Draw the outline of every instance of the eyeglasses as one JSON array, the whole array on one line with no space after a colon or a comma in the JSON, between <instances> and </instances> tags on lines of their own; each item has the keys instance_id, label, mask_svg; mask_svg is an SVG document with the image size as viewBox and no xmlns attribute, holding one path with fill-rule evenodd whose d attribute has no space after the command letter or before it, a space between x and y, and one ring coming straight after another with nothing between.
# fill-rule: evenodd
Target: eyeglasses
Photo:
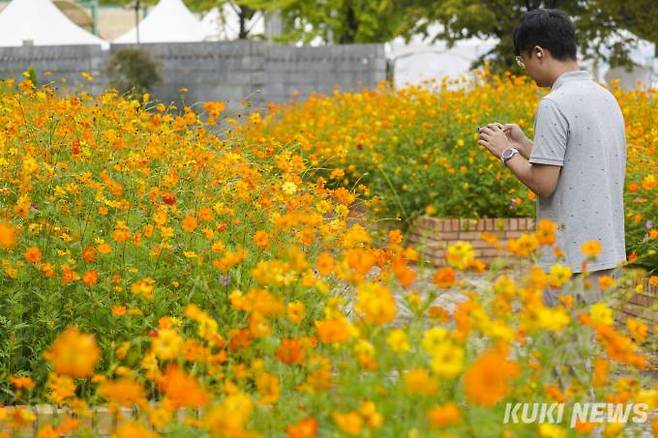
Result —
<instances>
[{"instance_id":1,"label":"eyeglasses","mask_svg":"<svg viewBox=\"0 0 658 438\"><path fill-rule=\"evenodd\" d=\"M524 69L525 69L525 65L521 56L515 56L515 59L518 66Z\"/></svg>"}]
</instances>

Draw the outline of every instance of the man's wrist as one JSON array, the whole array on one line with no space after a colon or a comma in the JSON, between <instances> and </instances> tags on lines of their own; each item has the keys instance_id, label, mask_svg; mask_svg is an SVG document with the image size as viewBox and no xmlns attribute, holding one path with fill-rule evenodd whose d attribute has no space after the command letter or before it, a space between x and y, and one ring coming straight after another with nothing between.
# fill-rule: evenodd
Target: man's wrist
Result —
<instances>
[{"instance_id":1,"label":"man's wrist","mask_svg":"<svg viewBox=\"0 0 658 438\"><path fill-rule=\"evenodd\" d=\"M520 150L516 147L510 146L503 150L500 155L500 159L502 163L502 164L506 165L507 161L508 161L516 155L520 155Z\"/></svg>"}]
</instances>

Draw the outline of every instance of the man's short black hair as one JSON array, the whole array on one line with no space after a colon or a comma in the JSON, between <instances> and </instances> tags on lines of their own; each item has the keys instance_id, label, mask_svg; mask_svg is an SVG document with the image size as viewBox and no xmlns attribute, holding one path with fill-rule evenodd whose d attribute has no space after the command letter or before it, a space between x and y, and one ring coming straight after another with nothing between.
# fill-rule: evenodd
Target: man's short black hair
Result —
<instances>
[{"instance_id":1,"label":"man's short black hair","mask_svg":"<svg viewBox=\"0 0 658 438\"><path fill-rule=\"evenodd\" d=\"M514 50L517 57L522 52L527 52L537 45L548 50L555 59L563 61L570 59L576 61L577 43L574 24L566 13L557 9L535 9L525 13L520 22L513 30Z\"/></svg>"}]
</instances>

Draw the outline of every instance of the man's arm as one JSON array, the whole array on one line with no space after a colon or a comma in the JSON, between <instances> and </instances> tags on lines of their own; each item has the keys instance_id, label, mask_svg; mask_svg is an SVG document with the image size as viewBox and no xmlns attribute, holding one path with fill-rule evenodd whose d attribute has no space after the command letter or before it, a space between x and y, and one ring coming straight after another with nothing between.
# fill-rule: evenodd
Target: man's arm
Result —
<instances>
[{"instance_id":1,"label":"man's arm","mask_svg":"<svg viewBox=\"0 0 658 438\"><path fill-rule=\"evenodd\" d=\"M508 160L506 164L519 180L531 190L535 193L543 197L548 197L552 195L557 185L561 169L561 166L555 165L535 164L531 163L519 153Z\"/></svg>"}]
</instances>

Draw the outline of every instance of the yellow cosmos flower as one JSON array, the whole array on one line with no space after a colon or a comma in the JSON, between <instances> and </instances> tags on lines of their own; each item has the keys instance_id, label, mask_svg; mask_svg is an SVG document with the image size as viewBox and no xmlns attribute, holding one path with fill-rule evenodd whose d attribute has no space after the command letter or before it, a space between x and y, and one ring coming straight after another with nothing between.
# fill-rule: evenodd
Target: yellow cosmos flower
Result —
<instances>
[{"instance_id":1,"label":"yellow cosmos flower","mask_svg":"<svg viewBox=\"0 0 658 438\"><path fill-rule=\"evenodd\" d=\"M595 259L600 254L601 250L601 245L600 241L594 240L589 240L581 245L581 251L590 259Z\"/></svg>"},{"instance_id":2,"label":"yellow cosmos flower","mask_svg":"<svg viewBox=\"0 0 658 438\"><path fill-rule=\"evenodd\" d=\"M563 285L568 282L572 275L570 267L564 265L558 264L553 264L550 269L549 280L549 284L553 287L557 288Z\"/></svg>"},{"instance_id":3,"label":"yellow cosmos flower","mask_svg":"<svg viewBox=\"0 0 658 438\"><path fill-rule=\"evenodd\" d=\"M536 323L539 328L550 331L560 331L570 324L570 318L566 311L563 307L549 308L543 306L536 312Z\"/></svg>"},{"instance_id":4,"label":"yellow cosmos flower","mask_svg":"<svg viewBox=\"0 0 658 438\"><path fill-rule=\"evenodd\" d=\"M164 329L162 330L158 330L157 335L153 340L151 348L154 353L159 359L166 360L175 359L179 354L183 344L183 341L179 334L174 330L170 329Z\"/></svg>"},{"instance_id":5,"label":"yellow cosmos flower","mask_svg":"<svg viewBox=\"0 0 658 438\"><path fill-rule=\"evenodd\" d=\"M592 320L599 323L606 325L612 325L614 321L612 311L605 302L599 302L590 306L589 314Z\"/></svg>"},{"instance_id":6,"label":"yellow cosmos flower","mask_svg":"<svg viewBox=\"0 0 658 438\"><path fill-rule=\"evenodd\" d=\"M475 258L475 250L471 243L462 241L455 242L457 243L449 245L446 254L447 261L449 265L461 270L468 268L471 265Z\"/></svg>"},{"instance_id":7,"label":"yellow cosmos flower","mask_svg":"<svg viewBox=\"0 0 658 438\"><path fill-rule=\"evenodd\" d=\"M289 181L287 181L282 184L282 190L285 194L290 196L294 195L297 191L298 189L297 185L293 182Z\"/></svg>"},{"instance_id":8,"label":"yellow cosmos flower","mask_svg":"<svg viewBox=\"0 0 658 438\"><path fill-rule=\"evenodd\" d=\"M403 379L405 391L410 394L415 394L429 396L434 395L438 389L438 382L436 377L430 375L430 373L425 368L418 368L405 371L403 375Z\"/></svg>"},{"instance_id":9,"label":"yellow cosmos flower","mask_svg":"<svg viewBox=\"0 0 658 438\"><path fill-rule=\"evenodd\" d=\"M432 355L448 336L448 330L441 326L436 326L424 332L422 342L422 346L425 351Z\"/></svg>"},{"instance_id":10,"label":"yellow cosmos flower","mask_svg":"<svg viewBox=\"0 0 658 438\"><path fill-rule=\"evenodd\" d=\"M565 438L567 435L565 429L557 425L545 423L541 423L539 426L539 436L542 438Z\"/></svg>"},{"instance_id":11,"label":"yellow cosmos flower","mask_svg":"<svg viewBox=\"0 0 658 438\"><path fill-rule=\"evenodd\" d=\"M384 324L393 320L397 313L395 300L390 290L376 283L366 283L358 287L358 300L356 304L355 309L363 315L365 321L371 324Z\"/></svg>"},{"instance_id":12,"label":"yellow cosmos flower","mask_svg":"<svg viewBox=\"0 0 658 438\"><path fill-rule=\"evenodd\" d=\"M431 367L434 372L442 376L450 378L454 377L462 371L464 363L464 352L462 348L453 344L452 342L446 341L437 346L432 355Z\"/></svg>"},{"instance_id":13,"label":"yellow cosmos flower","mask_svg":"<svg viewBox=\"0 0 658 438\"><path fill-rule=\"evenodd\" d=\"M409 351L410 347L407 337L406 332L401 329L393 329L391 331L386 339L387 343L395 353L403 353Z\"/></svg>"}]
</instances>

